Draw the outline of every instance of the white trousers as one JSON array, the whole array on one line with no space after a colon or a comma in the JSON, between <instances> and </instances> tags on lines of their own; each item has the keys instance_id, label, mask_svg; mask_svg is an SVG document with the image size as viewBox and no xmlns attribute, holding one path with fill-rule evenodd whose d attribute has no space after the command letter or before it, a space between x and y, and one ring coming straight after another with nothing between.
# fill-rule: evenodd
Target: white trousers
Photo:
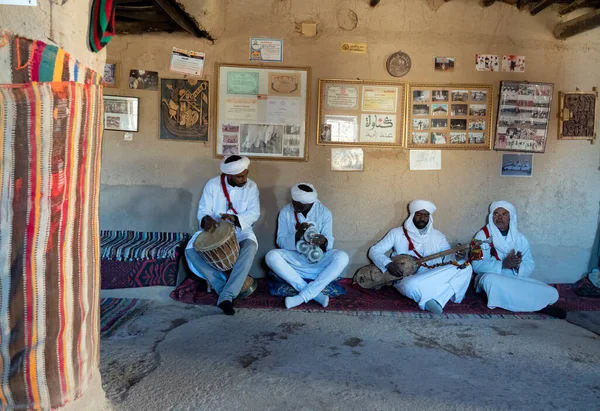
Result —
<instances>
[{"instance_id":1,"label":"white trousers","mask_svg":"<svg viewBox=\"0 0 600 411\"><path fill-rule=\"evenodd\" d=\"M452 265L448 265L431 269L427 269L396 282L394 286L400 293L418 303L419 306L423 311L427 302L432 299L436 300L440 305L443 308L449 300L455 303L460 303L464 297L470 283L472 274L472 266L460 269Z\"/></svg>"},{"instance_id":2,"label":"white trousers","mask_svg":"<svg viewBox=\"0 0 600 411\"><path fill-rule=\"evenodd\" d=\"M511 311L518 312L531 312L538 311L549 305L554 303L559 299L558 291L554 288L542 282L535 279L504 274L490 273L485 273L479 275L476 279L476 286L477 292L485 291L488 299L488 308L492 309L498 307Z\"/></svg>"},{"instance_id":3,"label":"white trousers","mask_svg":"<svg viewBox=\"0 0 600 411\"><path fill-rule=\"evenodd\" d=\"M326 286L340 276L349 262L349 257L344 251L338 250L331 250L326 252L322 260L316 264L312 264L302 255L296 251L279 249L275 249L268 252L265 258L266 263L275 274L288 283L299 292L305 303L318 296ZM304 279L314 280L308 284Z\"/></svg>"}]
</instances>

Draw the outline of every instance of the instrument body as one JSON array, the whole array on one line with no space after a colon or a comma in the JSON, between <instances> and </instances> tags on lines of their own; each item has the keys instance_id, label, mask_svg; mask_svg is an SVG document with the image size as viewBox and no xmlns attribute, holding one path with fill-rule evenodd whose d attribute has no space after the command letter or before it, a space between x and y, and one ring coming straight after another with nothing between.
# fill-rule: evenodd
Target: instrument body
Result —
<instances>
[{"instance_id":1,"label":"instrument body","mask_svg":"<svg viewBox=\"0 0 600 411\"><path fill-rule=\"evenodd\" d=\"M213 231L204 231L198 235L193 245L195 250L200 254L207 263L217 270L224 272L232 269L239 256L240 247L235 234L235 228L232 223L224 222L220 222Z\"/></svg>"},{"instance_id":2,"label":"instrument body","mask_svg":"<svg viewBox=\"0 0 600 411\"><path fill-rule=\"evenodd\" d=\"M392 257L391 260L399 264L402 276L395 276L387 272L381 272L377 266L373 264L368 265L359 269L353 278L354 282L367 289L377 289L383 286L390 285L394 282L416 273L420 266L426 265L425 262L432 260L461 251L469 249L469 256L468 263L474 259L481 259L479 251L481 251L480 244L487 241L472 240L470 244L460 246L438 253L418 259L406 254L402 254Z\"/></svg>"}]
</instances>

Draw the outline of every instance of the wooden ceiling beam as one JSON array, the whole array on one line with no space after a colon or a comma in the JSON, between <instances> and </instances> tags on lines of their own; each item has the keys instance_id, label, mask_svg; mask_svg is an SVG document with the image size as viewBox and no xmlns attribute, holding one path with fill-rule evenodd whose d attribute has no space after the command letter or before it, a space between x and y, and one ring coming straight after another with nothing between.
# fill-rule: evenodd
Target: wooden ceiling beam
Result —
<instances>
[{"instance_id":1,"label":"wooden ceiling beam","mask_svg":"<svg viewBox=\"0 0 600 411\"><path fill-rule=\"evenodd\" d=\"M579 8L584 7L587 2L587 0L575 0L560 10L559 13L561 16L569 13Z\"/></svg>"},{"instance_id":2,"label":"wooden ceiling beam","mask_svg":"<svg viewBox=\"0 0 600 411\"><path fill-rule=\"evenodd\" d=\"M555 3L557 1L555 0L541 0L534 4L530 10L530 15L535 15L549 6Z\"/></svg>"},{"instance_id":3,"label":"wooden ceiling beam","mask_svg":"<svg viewBox=\"0 0 600 411\"><path fill-rule=\"evenodd\" d=\"M184 30L193 35L197 37L202 38L206 37L206 33L201 31L195 22L176 4L174 0L153 0L156 5L161 9L178 25Z\"/></svg>"},{"instance_id":4,"label":"wooden ceiling beam","mask_svg":"<svg viewBox=\"0 0 600 411\"><path fill-rule=\"evenodd\" d=\"M484 7L488 7L495 3L496 0L481 0L481 6Z\"/></svg>"},{"instance_id":5,"label":"wooden ceiling beam","mask_svg":"<svg viewBox=\"0 0 600 411\"><path fill-rule=\"evenodd\" d=\"M578 34L600 27L600 9L590 12L579 17L566 22L557 24L553 32L555 38L563 40Z\"/></svg>"}]
</instances>

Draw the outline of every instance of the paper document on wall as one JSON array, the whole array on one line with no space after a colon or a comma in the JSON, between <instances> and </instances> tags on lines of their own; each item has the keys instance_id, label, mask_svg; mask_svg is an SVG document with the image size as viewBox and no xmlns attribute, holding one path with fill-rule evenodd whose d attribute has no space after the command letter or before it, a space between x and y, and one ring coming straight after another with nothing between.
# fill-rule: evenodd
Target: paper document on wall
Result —
<instances>
[{"instance_id":1,"label":"paper document on wall","mask_svg":"<svg viewBox=\"0 0 600 411\"><path fill-rule=\"evenodd\" d=\"M441 150L410 150L410 170L441 170Z\"/></svg>"},{"instance_id":2,"label":"paper document on wall","mask_svg":"<svg viewBox=\"0 0 600 411\"><path fill-rule=\"evenodd\" d=\"M27 6L37 6L37 0L0 0L0 5L8 5Z\"/></svg>"}]
</instances>

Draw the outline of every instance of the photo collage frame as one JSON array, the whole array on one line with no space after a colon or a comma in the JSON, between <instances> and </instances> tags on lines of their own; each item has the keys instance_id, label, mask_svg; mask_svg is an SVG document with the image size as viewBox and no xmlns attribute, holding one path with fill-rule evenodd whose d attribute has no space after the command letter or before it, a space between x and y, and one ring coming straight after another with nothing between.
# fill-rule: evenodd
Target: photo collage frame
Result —
<instances>
[{"instance_id":1,"label":"photo collage frame","mask_svg":"<svg viewBox=\"0 0 600 411\"><path fill-rule=\"evenodd\" d=\"M407 118L406 147L410 149L450 149L473 150L489 150L491 145L492 111L493 86L477 84L410 84L408 95L409 100Z\"/></svg>"}]
</instances>

